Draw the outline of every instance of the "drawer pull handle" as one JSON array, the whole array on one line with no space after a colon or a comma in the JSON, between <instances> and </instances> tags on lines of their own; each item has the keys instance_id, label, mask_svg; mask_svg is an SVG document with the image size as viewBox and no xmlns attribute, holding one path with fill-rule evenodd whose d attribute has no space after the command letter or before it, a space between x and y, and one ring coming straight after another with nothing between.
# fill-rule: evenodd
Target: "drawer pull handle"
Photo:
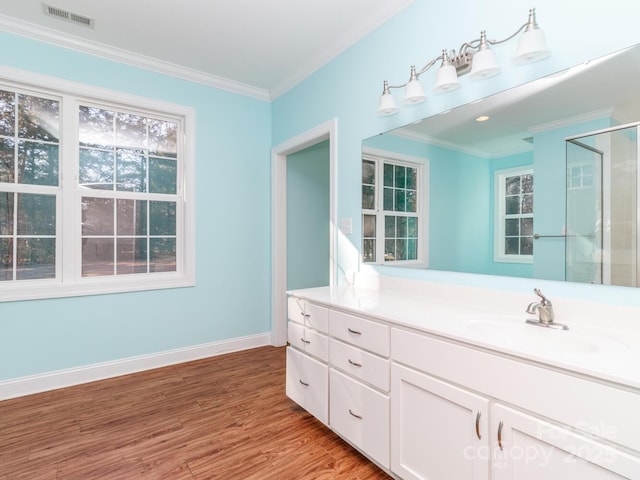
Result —
<instances>
[{"instance_id":1,"label":"drawer pull handle","mask_svg":"<svg viewBox=\"0 0 640 480\"><path fill-rule=\"evenodd\" d=\"M479 411L478 410L476 417L475 425L475 429L477 437L479 440L482 439L480 432L479 424L481 416L481 412Z\"/></svg>"},{"instance_id":2,"label":"drawer pull handle","mask_svg":"<svg viewBox=\"0 0 640 480\"><path fill-rule=\"evenodd\" d=\"M310 384L305 382L301 379L299 379L300 384L301 384L306 387L310 386L308 385Z\"/></svg>"},{"instance_id":3,"label":"drawer pull handle","mask_svg":"<svg viewBox=\"0 0 640 480\"><path fill-rule=\"evenodd\" d=\"M349 364L350 364L356 367L362 367L362 364L355 362L350 359L348 359Z\"/></svg>"},{"instance_id":4,"label":"drawer pull handle","mask_svg":"<svg viewBox=\"0 0 640 480\"><path fill-rule=\"evenodd\" d=\"M306 340L305 339L301 337L300 339L303 343L308 344L312 343L310 342L312 341Z\"/></svg>"},{"instance_id":5,"label":"drawer pull handle","mask_svg":"<svg viewBox=\"0 0 640 480\"><path fill-rule=\"evenodd\" d=\"M362 333L362 332L354 330L350 328L348 328L348 332L356 335L361 335Z\"/></svg>"},{"instance_id":6,"label":"drawer pull handle","mask_svg":"<svg viewBox=\"0 0 640 480\"><path fill-rule=\"evenodd\" d=\"M349 413L354 417L361 420L363 419L363 417L355 413L350 409L349 408Z\"/></svg>"},{"instance_id":7,"label":"drawer pull handle","mask_svg":"<svg viewBox=\"0 0 640 480\"><path fill-rule=\"evenodd\" d=\"M501 421L500 420L499 424L497 436L498 436L498 445L501 451L503 450L502 440L502 436L503 422Z\"/></svg>"}]
</instances>

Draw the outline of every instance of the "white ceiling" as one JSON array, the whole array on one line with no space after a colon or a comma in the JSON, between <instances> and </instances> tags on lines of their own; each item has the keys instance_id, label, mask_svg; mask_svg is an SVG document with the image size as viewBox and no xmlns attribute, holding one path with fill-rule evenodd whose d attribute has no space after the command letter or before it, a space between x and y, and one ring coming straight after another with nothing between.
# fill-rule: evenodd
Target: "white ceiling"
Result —
<instances>
[{"instance_id":1,"label":"white ceiling","mask_svg":"<svg viewBox=\"0 0 640 480\"><path fill-rule=\"evenodd\" d=\"M17 33L139 65L207 83L241 93L264 98L275 98L302 80L413 1L408 0L109 0L1 0L0 5L0 29ZM44 14L43 3L95 20L93 29Z\"/></svg>"}]
</instances>

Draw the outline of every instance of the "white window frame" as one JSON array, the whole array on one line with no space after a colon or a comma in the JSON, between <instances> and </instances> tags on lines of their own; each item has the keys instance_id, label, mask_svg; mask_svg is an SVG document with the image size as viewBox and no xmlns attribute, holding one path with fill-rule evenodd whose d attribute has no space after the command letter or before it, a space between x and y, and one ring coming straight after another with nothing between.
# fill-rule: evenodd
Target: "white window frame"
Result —
<instances>
[{"instance_id":1,"label":"white window frame","mask_svg":"<svg viewBox=\"0 0 640 480\"><path fill-rule=\"evenodd\" d=\"M593 188L595 184L596 172L593 163L588 163L584 162L582 163L574 163L567 167L567 190L573 190L589 188ZM577 170L579 170L579 177L578 175L579 184L572 184L573 178L572 173ZM586 176L584 172L587 167L591 169L591 174ZM585 182L585 179L589 179L589 182Z\"/></svg>"},{"instance_id":2,"label":"white window frame","mask_svg":"<svg viewBox=\"0 0 640 480\"><path fill-rule=\"evenodd\" d=\"M56 279L5 281L0 282L0 302L151 290L195 286L195 112L193 108L149 98L137 96L7 67L0 66L0 88L15 89L46 97L56 97L60 99L60 115L61 121L59 170L60 176L59 193L56 212ZM79 157L78 132L78 108L81 104L100 105L108 109L130 111L156 118L178 119L182 126L182 134L178 139L178 182L176 195L166 200L177 201L176 230L176 272L141 273L105 276L83 277L81 271L81 196L97 197L103 195L100 190L80 189L77 184Z\"/></svg>"},{"instance_id":3,"label":"white window frame","mask_svg":"<svg viewBox=\"0 0 640 480\"><path fill-rule=\"evenodd\" d=\"M505 183L507 177L530 175L535 174L531 165L498 170L494 172L494 192L495 196L494 209L494 261L504 263L533 264L533 255L523 255L505 254L505 221L506 217L505 208ZM516 218L534 218L535 214L535 209L533 214L521 214Z\"/></svg>"},{"instance_id":4,"label":"white window frame","mask_svg":"<svg viewBox=\"0 0 640 480\"><path fill-rule=\"evenodd\" d=\"M374 161L376 165L375 206L373 210L360 208L362 220L364 215L376 215L376 262L364 262L361 250L360 261L361 265L389 265L428 268L428 194L427 190L429 183L429 163L428 159L406 155L398 153L364 146L360 164L362 169L362 160ZM403 212L393 212L383 210L383 163L398 165L417 169L417 206L415 215L418 219L418 258L414 260L384 260L385 247L384 243L385 235L385 214L390 214L401 217ZM363 249L364 227L363 224L360 239L360 249Z\"/></svg>"}]
</instances>

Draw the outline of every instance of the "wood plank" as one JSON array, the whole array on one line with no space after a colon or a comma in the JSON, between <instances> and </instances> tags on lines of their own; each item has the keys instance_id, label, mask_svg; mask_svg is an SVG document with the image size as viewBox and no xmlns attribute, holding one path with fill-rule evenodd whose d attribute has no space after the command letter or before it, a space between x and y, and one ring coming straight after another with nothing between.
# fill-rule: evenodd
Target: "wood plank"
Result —
<instances>
[{"instance_id":1,"label":"wood plank","mask_svg":"<svg viewBox=\"0 0 640 480\"><path fill-rule=\"evenodd\" d=\"M178 480L241 479L245 480L322 479L373 480L390 478L326 427L285 396L285 348L262 347L253 349L0 402L0 480Z\"/></svg>"}]
</instances>

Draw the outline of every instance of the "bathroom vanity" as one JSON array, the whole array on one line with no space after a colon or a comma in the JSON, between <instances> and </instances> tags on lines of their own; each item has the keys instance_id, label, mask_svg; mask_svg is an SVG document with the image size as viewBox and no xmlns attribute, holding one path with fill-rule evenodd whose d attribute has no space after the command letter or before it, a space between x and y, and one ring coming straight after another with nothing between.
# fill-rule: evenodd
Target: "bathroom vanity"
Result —
<instances>
[{"instance_id":1,"label":"bathroom vanity","mask_svg":"<svg viewBox=\"0 0 640 480\"><path fill-rule=\"evenodd\" d=\"M524 310L535 295L384 277L363 285L340 288L323 287L289 292L288 302L287 395L394 477L402 479L455 480L474 479L517 480L540 479L640 479L640 330L636 325L640 309L608 306L552 297L552 292L545 292L554 303L557 321L568 325L569 330L557 330L524 323L530 317Z\"/></svg>"}]
</instances>

